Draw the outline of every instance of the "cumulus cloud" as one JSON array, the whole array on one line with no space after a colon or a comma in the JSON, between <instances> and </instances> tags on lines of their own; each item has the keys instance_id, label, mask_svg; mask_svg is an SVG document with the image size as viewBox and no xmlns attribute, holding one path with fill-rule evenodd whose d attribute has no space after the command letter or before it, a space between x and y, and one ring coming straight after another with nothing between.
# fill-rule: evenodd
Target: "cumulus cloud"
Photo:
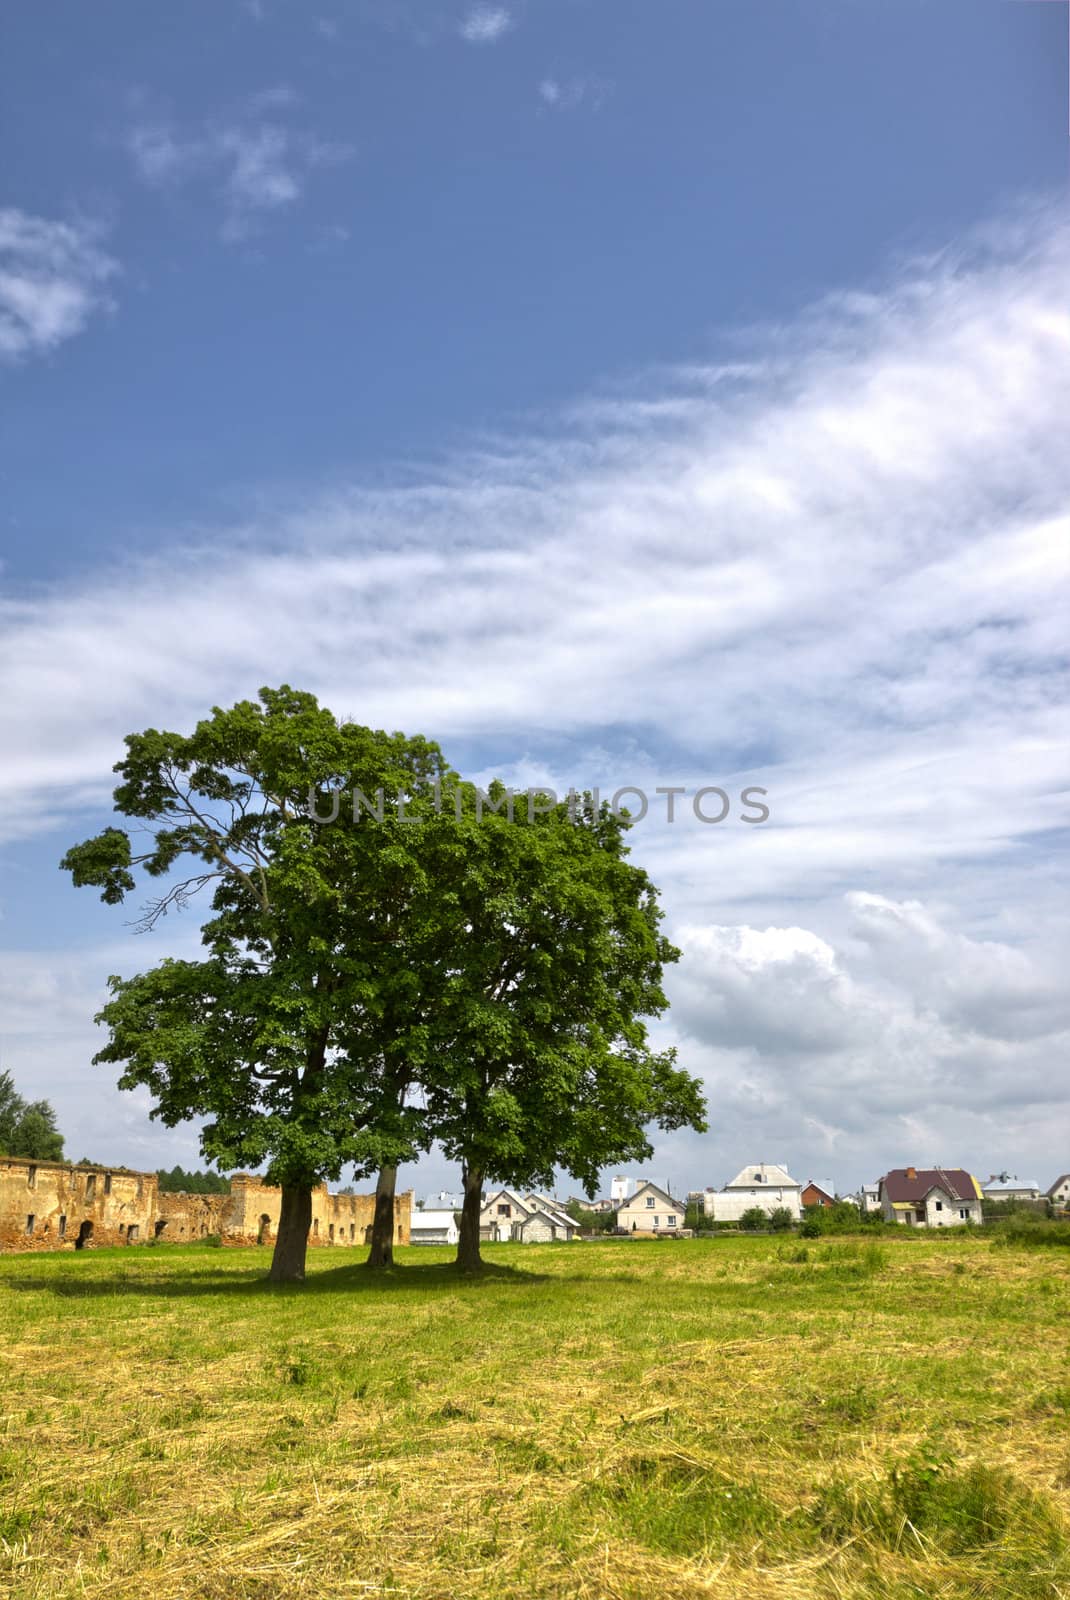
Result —
<instances>
[{"instance_id":1,"label":"cumulus cloud","mask_svg":"<svg viewBox=\"0 0 1070 1600\"><path fill-rule=\"evenodd\" d=\"M734 1141L723 1164L808 1151L826 1173L842 1158L859 1177L901 1155L1008 1163L1027 1139L1055 1160L1053 1047L1065 1027L1049 974L1066 927L1065 878L1048 860L1047 841L1067 819L1065 612L1070 540L1070 458L1053 447L1070 406L1069 231L1064 211L1035 213L932 258L906 264L882 285L832 296L796 322L731 341L719 362L645 379L572 406L560 427L487 439L427 478L319 495L125 570L0 604L0 824L15 836L106 789L124 732L149 724L187 726L208 706L289 679L364 722L431 733L468 768L510 768L555 783L764 785L773 816L767 824L646 821L633 834L634 851L660 886L686 956L673 976L674 1028L714 1086L713 1123ZM716 1146L681 1138L658 1155L685 1183Z\"/></svg>"},{"instance_id":2,"label":"cumulus cloud","mask_svg":"<svg viewBox=\"0 0 1070 1600\"><path fill-rule=\"evenodd\" d=\"M502 7L487 5L479 5L472 8L466 15L460 25L460 34L467 42L479 44L493 43L503 36L512 26L512 18L510 12Z\"/></svg>"},{"instance_id":3,"label":"cumulus cloud","mask_svg":"<svg viewBox=\"0 0 1070 1600\"><path fill-rule=\"evenodd\" d=\"M851 935L839 948L801 928L706 925L677 931L684 958L671 980L673 1029L683 1054L701 1066L718 1122L715 1149L750 1148L768 1124L780 1143L801 1158L831 1151L857 1181L904 1161L962 1164L1046 1152L1049 1163L1059 1159L1056 1139L1037 1133L1045 1115L1059 1117L1066 1089L1054 1067L1070 1047L1070 1002L1053 961L995 941L979 941L944 923L922 904L855 892L847 895Z\"/></svg>"},{"instance_id":4,"label":"cumulus cloud","mask_svg":"<svg viewBox=\"0 0 1070 1600\"><path fill-rule=\"evenodd\" d=\"M92 224L60 222L37 217L13 208L0 209L0 361L15 362L32 355L47 353L82 331L93 315L109 308L108 282L119 272L118 263L100 248L100 229Z\"/></svg>"},{"instance_id":5,"label":"cumulus cloud","mask_svg":"<svg viewBox=\"0 0 1070 1600\"><path fill-rule=\"evenodd\" d=\"M128 131L127 147L139 176L152 187L165 188L200 181L213 187L223 208L222 234L229 240L243 240L268 215L291 206L301 199L311 174L317 169L348 158L350 152L346 146L324 142L292 123L298 97L284 86L252 96L230 116L192 126L182 126L167 118L143 118Z\"/></svg>"}]
</instances>

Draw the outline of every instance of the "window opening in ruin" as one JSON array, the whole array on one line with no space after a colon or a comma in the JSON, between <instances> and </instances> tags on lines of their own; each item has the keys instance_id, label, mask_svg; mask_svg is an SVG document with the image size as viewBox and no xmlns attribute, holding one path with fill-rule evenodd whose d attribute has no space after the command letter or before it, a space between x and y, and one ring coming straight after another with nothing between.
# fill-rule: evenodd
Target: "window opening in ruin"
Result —
<instances>
[{"instance_id":1,"label":"window opening in ruin","mask_svg":"<svg viewBox=\"0 0 1070 1600\"><path fill-rule=\"evenodd\" d=\"M156 1221L154 1228L154 1235L157 1239L162 1235L167 1225L167 1219L160 1219Z\"/></svg>"},{"instance_id":2,"label":"window opening in ruin","mask_svg":"<svg viewBox=\"0 0 1070 1600\"><path fill-rule=\"evenodd\" d=\"M93 1232L93 1224L91 1220L86 1219L81 1223L75 1245L75 1249L83 1249L92 1236Z\"/></svg>"},{"instance_id":3,"label":"window opening in ruin","mask_svg":"<svg viewBox=\"0 0 1070 1600\"><path fill-rule=\"evenodd\" d=\"M93 1199L95 1194L96 1180L96 1176L93 1172L86 1176L85 1193L85 1198L87 1202Z\"/></svg>"},{"instance_id":4,"label":"window opening in ruin","mask_svg":"<svg viewBox=\"0 0 1070 1600\"><path fill-rule=\"evenodd\" d=\"M270 1218L268 1214L261 1214L259 1220L257 1239L258 1245L263 1245L269 1236L271 1224Z\"/></svg>"},{"instance_id":5,"label":"window opening in ruin","mask_svg":"<svg viewBox=\"0 0 1070 1600\"><path fill-rule=\"evenodd\" d=\"M30 1165L27 1170L27 1185L29 1189L34 1189L36 1185L37 1165Z\"/></svg>"},{"instance_id":6,"label":"window opening in ruin","mask_svg":"<svg viewBox=\"0 0 1070 1600\"><path fill-rule=\"evenodd\" d=\"M32 1235L34 1231L35 1221L35 1214L27 1214L26 1232L28 1235Z\"/></svg>"},{"instance_id":7,"label":"window opening in ruin","mask_svg":"<svg viewBox=\"0 0 1070 1600\"><path fill-rule=\"evenodd\" d=\"M60 1238L65 1238L67 1220L66 1215L61 1214L58 1226L58 1233Z\"/></svg>"},{"instance_id":8,"label":"window opening in ruin","mask_svg":"<svg viewBox=\"0 0 1070 1600\"><path fill-rule=\"evenodd\" d=\"M111 1173L106 1173L104 1180L104 1191L105 1195L109 1195L111 1193L112 1183L112 1177Z\"/></svg>"},{"instance_id":9,"label":"window opening in ruin","mask_svg":"<svg viewBox=\"0 0 1070 1600\"><path fill-rule=\"evenodd\" d=\"M139 1225L132 1224L127 1227L127 1243L130 1243L137 1239L139 1232Z\"/></svg>"}]
</instances>

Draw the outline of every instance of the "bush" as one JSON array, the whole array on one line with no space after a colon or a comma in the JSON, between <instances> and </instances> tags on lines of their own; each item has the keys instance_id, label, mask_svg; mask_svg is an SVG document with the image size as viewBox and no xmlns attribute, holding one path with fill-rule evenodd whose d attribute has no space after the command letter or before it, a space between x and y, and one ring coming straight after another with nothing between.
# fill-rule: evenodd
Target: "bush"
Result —
<instances>
[{"instance_id":1,"label":"bush","mask_svg":"<svg viewBox=\"0 0 1070 1600\"><path fill-rule=\"evenodd\" d=\"M790 1229L793 1225L794 1219L788 1207L777 1207L770 1214L768 1220L769 1226L776 1231L784 1231Z\"/></svg>"},{"instance_id":2,"label":"bush","mask_svg":"<svg viewBox=\"0 0 1070 1600\"><path fill-rule=\"evenodd\" d=\"M745 1210L739 1218L739 1225L743 1230L754 1231L766 1228L769 1223L769 1217L762 1207L755 1206Z\"/></svg>"},{"instance_id":3,"label":"bush","mask_svg":"<svg viewBox=\"0 0 1070 1600\"><path fill-rule=\"evenodd\" d=\"M1035 1217L1016 1216L1001 1225L995 1235L994 1244L1002 1246L1014 1246L1030 1248L1047 1247L1070 1247L1070 1222L1064 1221L1049 1222Z\"/></svg>"}]
</instances>

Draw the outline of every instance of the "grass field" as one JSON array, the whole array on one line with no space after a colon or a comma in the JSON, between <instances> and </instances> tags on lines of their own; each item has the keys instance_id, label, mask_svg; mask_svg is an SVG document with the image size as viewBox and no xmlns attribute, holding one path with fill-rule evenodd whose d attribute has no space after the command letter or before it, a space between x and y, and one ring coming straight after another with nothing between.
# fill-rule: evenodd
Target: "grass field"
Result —
<instances>
[{"instance_id":1,"label":"grass field","mask_svg":"<svg viewBox=\"0 0 1070 1600\"><path fill-rule=\"evenodd\" d=\"M370 1278L355 1251L315 1251L304 1289L266 1287L267 1251L178 1246L0 1258L0 1594L22 1597L242 1597L248 1600L377 1595L503 1600L575 1595L657 1600L704 1596L784 1600L980 1596L1011 1600L1070 1597L1070 1267L1065 1250L1016 1251L972 1235L783 1242L774 1238L488 1247L485 1280L457 1282L442 1251L408 1250L390 1279Z\"/></svg>"}]
</instances>

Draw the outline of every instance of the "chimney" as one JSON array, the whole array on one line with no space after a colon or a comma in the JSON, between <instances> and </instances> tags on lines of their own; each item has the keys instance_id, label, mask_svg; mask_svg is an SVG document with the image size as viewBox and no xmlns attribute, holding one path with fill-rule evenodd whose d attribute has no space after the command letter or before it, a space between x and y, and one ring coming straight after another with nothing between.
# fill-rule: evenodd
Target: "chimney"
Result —
<instances>
[{"instance_id":1,"label":"chimney","mask_svg":"<svg viewBox=\"0 0 1070 1600\"><path fill-rule=\"evenodd\" d=\"M909 1166L906 1170L906 1175L907 1179L913 1181L917 1179L917 1172L914 1166Z\"/></svg>"}]
</instances>

